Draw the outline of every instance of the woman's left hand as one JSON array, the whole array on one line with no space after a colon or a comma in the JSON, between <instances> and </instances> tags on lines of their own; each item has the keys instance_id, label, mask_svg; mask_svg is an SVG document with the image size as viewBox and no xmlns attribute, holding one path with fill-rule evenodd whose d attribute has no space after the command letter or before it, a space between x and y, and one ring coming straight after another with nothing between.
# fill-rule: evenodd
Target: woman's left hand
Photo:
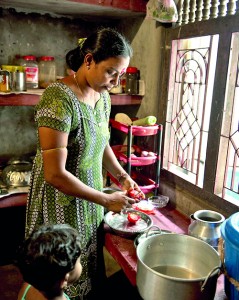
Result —
<instances>
[{"instance_id":1,"label":"woman's left hand","mask_svg":"<svg viewBox=\"0 0 239 300\"><path fill-rule=\"evenodd\" d=\"M122 190L126 190L130 198L130 192L133 191L137 192L137 197L133 198L138 202L141 199L145 199L145 195L141 190L136 182L128 175L122 179L120 183L121 183L122 189Z\"/></svg>"}]
</instances>

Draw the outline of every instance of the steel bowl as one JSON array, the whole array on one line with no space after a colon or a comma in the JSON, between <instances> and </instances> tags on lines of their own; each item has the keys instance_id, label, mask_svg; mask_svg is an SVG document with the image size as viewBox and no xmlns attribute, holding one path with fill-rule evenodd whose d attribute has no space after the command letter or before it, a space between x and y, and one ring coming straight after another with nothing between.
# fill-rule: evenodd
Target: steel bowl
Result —
<instances>
[{"instance_id":1,"label":"steel bowl","mask_svg":"<svg viewBox=\"0 0 239 300\"><path fill-rule=\"evenodd\" d=\"M128 209L126 213L115 213L111 211L110 211L106 214L104 218L104 222L118 235L128 238L136 237L139 234L145 232L148 228L152 226L153 222L151 218L146 214L137 210L132 209ZM127 213L130 213L128 212L132 212L140 216L140 219L135 223L137 224L132 224L128 221L127 217Z\"/></svg>"}]
</instances>

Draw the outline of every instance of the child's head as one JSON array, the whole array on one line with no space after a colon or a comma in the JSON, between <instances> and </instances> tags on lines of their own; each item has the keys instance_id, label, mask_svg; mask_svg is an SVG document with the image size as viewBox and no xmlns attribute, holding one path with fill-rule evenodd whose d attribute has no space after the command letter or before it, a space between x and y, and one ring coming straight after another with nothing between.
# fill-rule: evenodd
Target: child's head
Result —
<instances>
[{"instance_id":1,"label":"child's head","mask_svg":"<svg viewBox=\"0 0 239 300\"><path fill-rule=\"evenodd\" d=\"M80 245L80 237L77 231L67 224L58 224L54 225L44 225L40 227L31 234L29 238L25 240L18 253L17 265L22 275L24 280L33 286L41 292L47 297L55 297L61 293L63 288L68 284L71 284L77 280L78 280L81 274L82 268L80 261L81 248Z\"/></svg>"}]
</instances>

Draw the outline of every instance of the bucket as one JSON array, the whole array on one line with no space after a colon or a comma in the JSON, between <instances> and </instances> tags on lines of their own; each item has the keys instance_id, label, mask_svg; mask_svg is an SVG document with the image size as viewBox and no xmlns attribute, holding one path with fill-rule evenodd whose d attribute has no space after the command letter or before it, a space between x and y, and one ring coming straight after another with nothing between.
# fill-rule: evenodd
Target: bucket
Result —
<instances>
[{"instance_id":1,"label":"bucket","mask_svg":"<svg viewBox=\"0 0 239 300\"><path fill-rule=\"evenodd\" d=\"M221 229L222 237L224 241L224 247L223 251L224 257L225 279L225 292L227 296L230 300L239 300L239 212L234 214L229 218L222 224Z\"/></svg>"},{"instance_id":2,"label":"bucket","mask_svg":"<svg viewBox=\"0 0 239 300\"><path fill-rule=\"evenodd\" d=\"M213 300L215 295L217 280L220 272L221 262L218 252L211 246L205 242L197 238L187 235L173 234L168 234L156 235L149 237L137 245L137 271L136 280L139 293L144 300L170 300L174 299L179 300Z\"/></svg>"}]
</instances>

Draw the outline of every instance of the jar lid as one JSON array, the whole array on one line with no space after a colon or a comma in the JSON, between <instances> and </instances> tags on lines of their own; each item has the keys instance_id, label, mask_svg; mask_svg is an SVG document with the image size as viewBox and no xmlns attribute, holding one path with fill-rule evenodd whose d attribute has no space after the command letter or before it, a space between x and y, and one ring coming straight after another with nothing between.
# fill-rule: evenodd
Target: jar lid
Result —
<instances>
[{"instance_id":1,"label":"jar lid","mask_svg":"<svg viewBox=\"0 0 239 300\"><path fill-rule=\"evenodd\" d=\"M139 70L135 67L129 67L126 69L126 73L137 73L138 71Z\"/></svg>"},{"instance_id":2,"label":"jar lid","mask_svg":"<svg viewBox=\"0 0 239 300\"><path fill-rule=\"evenodd\" d=\"M225 240L229 240L230 242L238 247L239 247L239 212L234 214L230 217L221 225L221 229L222 235Z\"/></svg>"},{"instance_id":3,"label":"jar lid","mask_svg":"<svg viewBox=\"0 0 239 300\"><path fill-rule=\"evenodd\" d=\"M28 56L23 56L23 59L26 60L36 60L36 56L30 55L26 55Z\"/></svg>"},{"instance_id":4,"label":"jar lid","mask_svg":"<svg viewBox=\"0 0 239 300\"><path fill-rule=\"evenodd\" d=\"M54 57L52 56L42 56L41 55L40 60L45 61L53 61L54 59Z\"/></svg>"}]
</instances>

